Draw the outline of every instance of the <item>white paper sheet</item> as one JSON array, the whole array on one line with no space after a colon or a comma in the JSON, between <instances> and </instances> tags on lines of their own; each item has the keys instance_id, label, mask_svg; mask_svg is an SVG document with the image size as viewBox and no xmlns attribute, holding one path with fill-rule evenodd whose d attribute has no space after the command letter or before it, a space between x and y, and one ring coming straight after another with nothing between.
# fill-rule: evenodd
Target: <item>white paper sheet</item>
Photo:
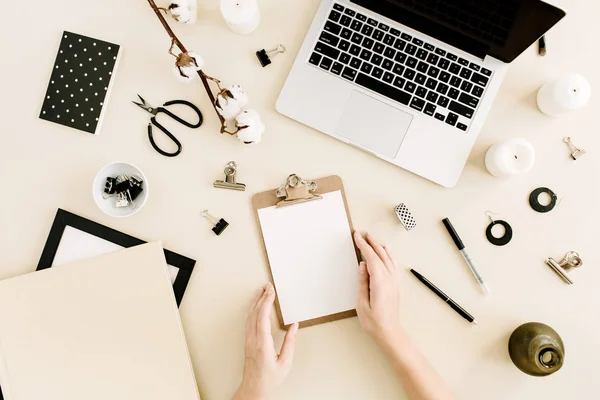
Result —
<instances>
[{"instance_id":1,"label":"white paper sheet","mask_svg":"<svg viewBox=\"0 0 600 400\"><path fill-rule=\"evenodd\" d=\"M323 194L323 199L280 208L274 206L258 210L259 217L271 269L285 325L355 309L356 303L358 262L341 191Z\"/></svg>"}]
</instances>

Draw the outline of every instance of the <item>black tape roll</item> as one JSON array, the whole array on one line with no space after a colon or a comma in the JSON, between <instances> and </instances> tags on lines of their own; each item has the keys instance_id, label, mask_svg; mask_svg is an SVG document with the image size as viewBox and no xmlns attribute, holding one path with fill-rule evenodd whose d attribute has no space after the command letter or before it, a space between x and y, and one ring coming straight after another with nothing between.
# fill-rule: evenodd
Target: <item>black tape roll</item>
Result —
<instances>
[{"instance_id":1,"label":"black tape roll","mask_svg":"<svg viewBox=\"0 0 600 400\"><path fill-rule=\"evenodd\" d=\"M530 206L536 211L540 213L546 213L552 210L556 206L557 202L557 195L553 191L548 188L544 187L539 187L533 191L530 195L529 200ZM550 195L551 199L551 203L545 206L539 203L538 197L542 193L546 193Z\"/></svg>"}]
</instances>

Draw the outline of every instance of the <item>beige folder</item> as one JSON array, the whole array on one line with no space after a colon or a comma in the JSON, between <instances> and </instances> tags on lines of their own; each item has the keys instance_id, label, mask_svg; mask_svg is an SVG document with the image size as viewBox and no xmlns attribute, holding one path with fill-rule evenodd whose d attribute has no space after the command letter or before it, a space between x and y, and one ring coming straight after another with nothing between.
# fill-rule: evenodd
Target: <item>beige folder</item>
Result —
<instances>
[{"instance_id":1,"label":"beige folder","mask_svg":"<svg viewBox=\"0 0 600 400\"><path fill-rule=\"evenodd\" d=\"M199 400L199 395L161 244L149 243L117 252L63 266L35 272L0 282L0 381L6 400Z\"/></svg>"}]
</instances>

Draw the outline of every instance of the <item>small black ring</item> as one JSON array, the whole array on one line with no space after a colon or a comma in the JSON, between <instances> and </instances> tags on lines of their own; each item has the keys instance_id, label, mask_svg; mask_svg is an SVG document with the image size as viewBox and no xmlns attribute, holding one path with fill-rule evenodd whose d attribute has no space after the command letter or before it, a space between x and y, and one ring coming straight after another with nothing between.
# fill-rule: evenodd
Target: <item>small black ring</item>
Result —
<instances>
[{"instance_id":1,"label":"small black ring","mask_svg":"<svg viewBox=\"0 0 600 400\"><path fill-rule=\"evenodd\" d=\"M507 244L511 241L513 235L513 231L511 226L505 221L501 220L496 220L491 223L487 228L486 232L486 236L489 242L497 246L503 246ZM505 228L505 232L503 236L497 239L492 233L492 228L497 224L501 225Z\"/></svg>"},{"instance_id":2,"label":"small black ring","mask_svg":"<svg viewBox=\"0 0 600 400\"><path fill-rule=\"evenodd\" d=\"M540 213L546 213L552 210L556 206L557 202L557 195L553 191L548 188L544 187L539 187L533 191L530 195L529 200L530 206L536 211ZM551 201L549 205L544 205L540 204L538 198L541 193L546 193L550 195Z\"/></svg>"}]
</instances>

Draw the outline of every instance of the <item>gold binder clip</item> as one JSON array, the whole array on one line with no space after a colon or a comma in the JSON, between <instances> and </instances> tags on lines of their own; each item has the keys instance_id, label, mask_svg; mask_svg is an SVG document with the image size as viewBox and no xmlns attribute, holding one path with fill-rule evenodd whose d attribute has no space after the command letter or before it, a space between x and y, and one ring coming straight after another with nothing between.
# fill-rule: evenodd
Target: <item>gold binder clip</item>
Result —
<instances>
[{"instance_id":1,"label":"gold binder clip","mask_svg":"<svg viewBox=\"0 0 600 400\"><path fill-rule=\"evenodd\" d=\"M216 188L228 189L242 191L246 191L246 185L242 183L237 183L236 180L237 169L237 165L233 160L226 165L224 170L225 176L225 181L215 181L213 185Z\"/></svg>"},{"instance_id":2,"label":"gold binder clip","mask_svg":"<svg viewBox=\"0 0 600 400\"><path fill-rule=\"evenodd\" d=\"M578 253L573 251L569 251L562 260L558 262L552 258L548 258L545 263L552 268L567 284L572 285L574 282L570 277L568 273L571 269L578 268L583 265L583 261L580 257Z\"/></svg>"},{"instance_id":3,"label":"gold binder clip","mask_svg":"<svg viewBox=\"0 0 600 400\"><path fill-rule=\"evenodd\" d=\"M277 207L282 207L314 200L322 199L322 196L315 193L317 190L317 186L316 182L304 180L294 173L288 177L285 185L276 191L276 196L279 198L283 198L283 200L277 203Z\"/></svg>"}]
</instances>

